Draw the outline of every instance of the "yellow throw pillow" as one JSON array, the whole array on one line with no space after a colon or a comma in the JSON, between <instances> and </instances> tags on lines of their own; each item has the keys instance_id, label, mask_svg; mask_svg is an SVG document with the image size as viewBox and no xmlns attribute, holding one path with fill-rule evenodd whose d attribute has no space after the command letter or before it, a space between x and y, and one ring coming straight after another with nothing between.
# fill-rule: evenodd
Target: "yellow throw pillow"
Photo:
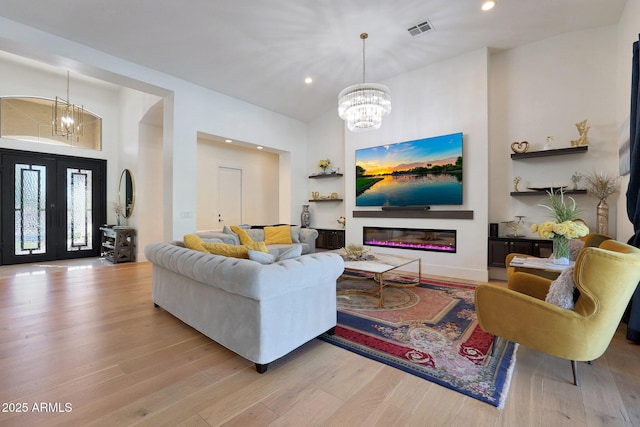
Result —
<instances>
[{"instance_id":1,"label":"yellow throw pillow","mask_svg":"<svg viewBox=\"0 0 640 427\"><path fill-rule=\"evenodd\" d=\"M245 245L247 248L247 250L254 250L269 253L269 251L267 247L265 242L254 242L249 244Z\"/></svg>"},{"instance_id":2,"label":"yellow throw pillow","mask_svg":"<svg viewBox=\"0 0 640 427\"><path fill-rule=\"evenodd\" d=\"M249 244L254 242L254 241L245 230L237 226L231 226L230 229L239 236L240 243L243 245Z\"/></svg>"},{"instance_id":3,"label":"yellow throw pillow","mask_svg":"<svg viewBox=\"0 0 640 427\"><path fill-rule=\"evenodd\" d=\"M205 242L198 236L194 234L187 234L189 235L184 235L183 240L186 247L193 250L204 252L209 252L203 245Z\"/></svg>"},{"instance_id":4,"label":"yellow throw pillow","mask_svg":"<svg viewBox=\"0 0 640 427\"><path fill-rule=\"evenodd\" d=\"M264 227L265 241L266 244L292 244L291 234L291 230L289 225L284 225L282 226L270 226Z\"/></svg>"},{"instance_id":5,"label":"yellow throw pillow","mask_svg":"<svg viewBox=\"0 0 640 427\"><path fill-rule=\"evenodd\" d=\"M202 242L202 246L210 253L230 257L248 259L248 250L254 250L268 253L268 252L265 242L256 242L245 245L236 245L221 243Z\"/></svg>"}]
</instances>

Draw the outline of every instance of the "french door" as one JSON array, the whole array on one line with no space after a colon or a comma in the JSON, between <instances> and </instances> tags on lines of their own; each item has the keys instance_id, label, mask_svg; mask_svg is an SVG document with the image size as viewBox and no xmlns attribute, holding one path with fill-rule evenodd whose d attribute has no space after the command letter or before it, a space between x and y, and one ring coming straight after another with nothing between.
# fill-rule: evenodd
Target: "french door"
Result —
<instances>
[{"instance_id":1,"label":"french door","mask_svg":"<svg viewBox=\"0 0 640 427\"><path fill-rule=\"evenodd\" d=\"M100 239L99 226L104 223L106 216L106 161L0 149L1 191L0 201L3 213L0 218L2 240L0 265L97 256L100 252Z\"/></svg>"}]
</instances>

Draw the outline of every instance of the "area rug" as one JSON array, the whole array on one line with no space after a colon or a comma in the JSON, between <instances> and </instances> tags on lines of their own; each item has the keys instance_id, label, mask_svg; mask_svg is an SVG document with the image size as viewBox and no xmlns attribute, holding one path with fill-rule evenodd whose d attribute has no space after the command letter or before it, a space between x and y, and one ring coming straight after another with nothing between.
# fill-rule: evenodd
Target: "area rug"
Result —
<instances>
[{"instance_id":1,"label":"area rug","mask_svg":"<svg viewBox=\"0 0 640 427\"><path fill-rule=\"evenodd\" d=\"M474 300L475 285L464 284L423 278L418 286L416 277L390 273L385 273L385 282L392 283L395 287L386 287L384 293L384 308L377 308L377 299L363 294L338 295L338 322L335 335L324 334L320 338L327 342L404 371L497 407L501 409L504 405L516 359L517 344L501 339L496 340L492 355L491 346L493 335L485 332L480 328L476 319ZM345 271L346 278L338 282L338 290L364 289L375 285L370 275L349 271Z\"/></svg>"}]
</instances>

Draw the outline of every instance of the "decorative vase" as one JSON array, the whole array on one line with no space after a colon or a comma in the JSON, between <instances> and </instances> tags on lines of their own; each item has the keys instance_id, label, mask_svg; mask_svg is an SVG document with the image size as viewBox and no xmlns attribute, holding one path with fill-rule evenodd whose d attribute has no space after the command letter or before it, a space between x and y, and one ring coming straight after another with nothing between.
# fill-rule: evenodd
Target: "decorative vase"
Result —
<instances>
[{"instance_id":1,"label":"decorative vase","mask_svg":"<svg viewBox=\"0 0 640 427\"><path fill-rule=\"evenodd\" d=\"M597 233L601 234L608 235L608 217L609 209L608 205L605 200L606 199L601 199L597 206Z\"/></svg>"},{"instance_id":2,"label":"decorative vase","mask_svg":"<svg viewBox=\"0 0 640 427\"><path fill-rule=\"evenodd\" d=\"M568 265L570 262L570 239L563 236L557 236L553 238L553 264Z\"/></svg>"},{"instance_id":3,"label":"decorative vase","mask_svg":"<svg viewBox=\"0 0 640 427\"><path fill-rule=\"evenodd\" d=\"M308 228L310 225L310 218L309 205L303 205L303 209L301 213L301 226L304 228Z\"/></svg>"}]
</instances>

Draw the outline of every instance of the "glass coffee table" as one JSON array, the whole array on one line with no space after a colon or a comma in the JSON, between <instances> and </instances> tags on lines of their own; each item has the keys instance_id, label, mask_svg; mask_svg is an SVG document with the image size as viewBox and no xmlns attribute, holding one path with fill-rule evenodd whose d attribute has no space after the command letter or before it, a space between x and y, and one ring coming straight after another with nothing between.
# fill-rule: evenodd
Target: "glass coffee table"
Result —
<instances>
[{"instance_id":1,"label":"glass coffee table","mask_svg":"<svg viewBox=\"0 0 640 427\"><path fill-rule=\"evenodd\" d=\"M374 259L351 261L353 260L345 260L345 269L366 273L372 273L374 282L378 285L371 290L357 289L344 289L336 291L338 295L351 294L365 294L378 298L378 308L384 308L384 288L388 286L395 287L410 287L417 286L421 280L421 258L417 257L404 257L393 255L376 253L372 255ZM387 284L384 280L383 274L415 262L418 262L418 279L417 283L409 285L399 285ZM338 280L344 279L344 274ZM362 279L366 281L371 279Z\"/></svg>"}]
</instances>

